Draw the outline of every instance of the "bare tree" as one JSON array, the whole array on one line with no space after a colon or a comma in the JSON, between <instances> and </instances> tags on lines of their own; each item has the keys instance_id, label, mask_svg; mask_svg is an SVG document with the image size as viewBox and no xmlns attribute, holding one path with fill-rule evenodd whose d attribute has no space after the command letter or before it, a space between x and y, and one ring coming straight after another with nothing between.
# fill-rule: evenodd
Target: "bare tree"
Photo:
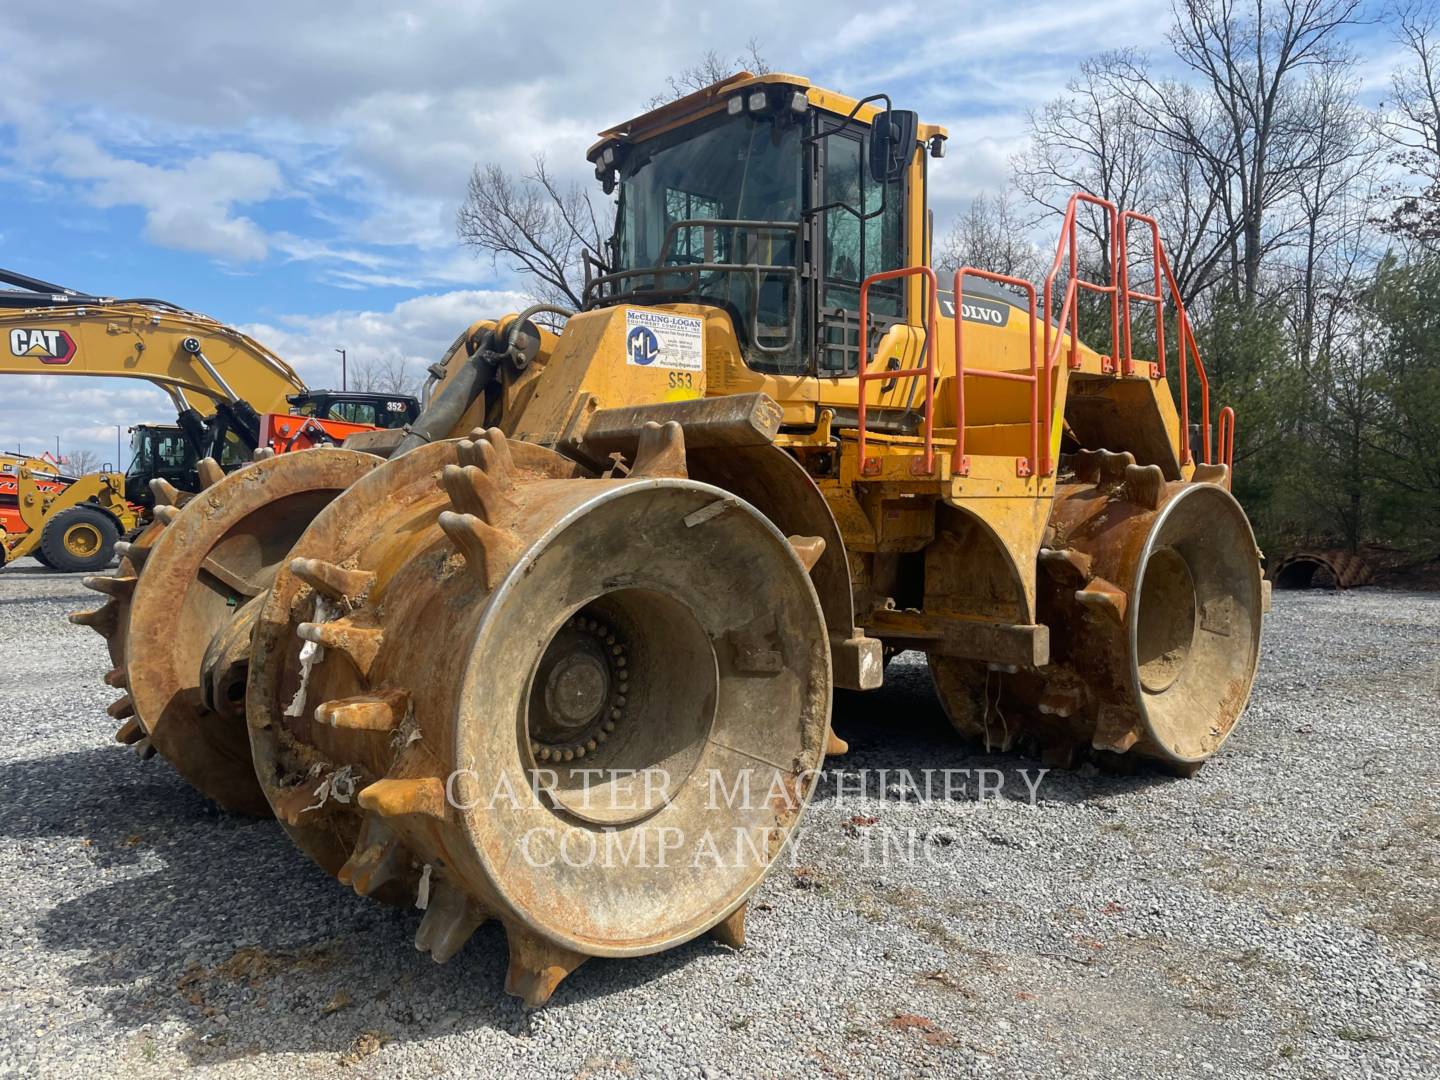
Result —
<instances>
[{"instance_id":1,"label":"bare tree","mask_svg":"<svg viewBox=\"0 0 1440 1080\"><path fill-rule=\"evenodd\" d=\"M586 252L599 259L603 243L601 227L590 194L575 183L563 185L548 171L544 155L535 155L532 171L513 177L497 164L477 165L471 175L466 199L457 212L457 228L461 242L490 257L493 266L504 260L511 271L529 277L539 301L576 307L583 305L582 260Z\"/></svg>"},{"instance_id":2,"label":"bare tree","mask_svg":"<svg viewBox=\"0 0 1440 1080\"><path fill-rule=\"evenodd\" d=\"M1153 84L1146 58L1132 49L1107 52L1083 62L1079 74L1068 83L1065 94L1029 116L1031 145L1013 160L1017 187L1045 215L1061 216L1072 193L1080 191L1106 199L1122 210L1134 210L1156 217L1167 240L1171 266L1183 295L1194 295L1208 286L1229 247L1213 226L1222 217L1225 182L1210 159L1194 152L1193 146L1214 143L1214 109L1206 97L1185 84ZM1076 222L1091 241L1077 254L1098 279L1109 279L1110 223L1108 215L1085 203ZM1163 138L1159 117L1167 114L1183 126L1184 140ZM1147 261L1135 260L1136 288L1154 291L1144 278Z\"/></svg>"},{"instance_id":3,"label":"bare tree","mask_svg":"<svg viewBox=\"0 0 1440 1080\"><path fill-rule=\"evenodd\" d=\"M1143 208L1148 201L1143 192L1152 173L1154 148L1133 97L1124 92L1127 82L1144 70L1144 59L1129 50L1102 54L1081 63L1079 74L1068 82L1064 94L1029 115L1030 147L1012 162L1017 189L1047 214L1063 215L1071 194L1079 190L1109 200L1122 209ZM1076 218L1080 227L1094 239L1100 272L1109 277L1110 220L1087 204Z\"/></svg>"},{"instance_id":4,"label":"bare tree","mask_svg":"<svg viewBox=\"0 0 1440 1080\"><path fill-rule=\"evenodd\" d=\"M696 63L683 69L678 73L667 76L667 91L656 95L647 101L647 108L653 109L724 80L742 71L757 75L770 73L771 67L761 53L759 41L751 37L741 53L732 59L725 61L715 49L707 50Z\"/></svg>"},{"instance_id":5,"label":"bare tree","mask_svg":"<svg viewBox=\"0 0 1440 1080\"><path fill-rule=\"evenodd\" d=\"M1191 300L1201 300L1235 264L1237 230L1234 193L1230 184L1231 164L1225 150L1227 124L1211 96L1185 83L1164 83L1156 90L1142 82L1130 89L1140 103L1154 143L1152 182L1147 189L1146 209L1159 223L1180 295ZM1156 117L1162 115L1169 124L1157 124Z\"/></svg>"},{"instance_id":6,"label":"bare tree","mask_svg":"<svg viewBox=\"0 0 1440 1080\"><path fill-rule=\"evenodd\" d=\"M1440 27L1433 7L1423 3L1408 3L1395 10L1396 35L1406 52L1408 63L1391 74L1392 100L1379 128L1392 151L1391 160L1418 178L1422 186L1414 192L1395 185L1387 193L1399 198L1383 226L1390 233L1431 246L1440 240Z\"/></svg>"},{"instance_id":7,"label":"bare tree","mask_svg":"<svg viewBox=\"0 0 1440 1080\"><path fill-rule=\"evenodd\" d=\"M69 475L79 476L98 471L102 464L102 460L99 454L93 451L84 449L70 450L60 459L61 468Z\"/></svg>"},{"instance_id":8,"label":"bare tree","mask_svg":"<svg viewBox=\"0 0 1440 1080\"><path fill-rule=\"evenodd\" d=\"M1027 224L1020 219L1010 191L1001 191L989 196L977 196L954 222L950 230L938 246L933 260L937 271L946 279L961 267L975 267L1037 283L1045 271L1046 261L1037 247L1028 238Z\"/></svg>"},{"instance_id":9,"label":"bare tree","mask_svg":"<svg viewBox=\"0 0 1440 1080\"><path fill-rule=\"evenodd\" d=\"M411 368L400 353L393 352L387 355L371 357L360 357L350 362L349 382L356 391L418 396L425 373Z\"/></svg>"},{"instance_id":10,"label":"bare tree","mask_svg":"<svg viewBox=\"0 0 1440 1080\"><path fill-rule=\"evenodd\" d=\"M1353 60L1337 40L1337 32L1357 20L1361 0L1284 0L1268 6L1261 0L1177 0L1170 40L1178 58L1201 79L1220 123L1198 130L1184 96L1177 96L1175 85L1146 83L1151 93L1135 98L1145 104L1155 129L1170 147L1203 160L1223 186L1217 190L1233 255L1234 291L1247 307L1253 305L1259 293L1263 255L1279 241L1277 231L1266 232L1267 213L1278 203L1295 192L1299 176L1311 165L1314 148L1306 135L1300 79L1309 68L1348 65Z\"/></svg>"},{"instance_id":11,"label":"bare tree","mask_svg":"<svg viewBox=\"0 0 1440 1080\"><path fill-rule=\"evenodd\" d=\"M1306 121L1307 167L1300 176L1294 202L1300 223L1298 293L1295 316L1297 349L1302 370L1309 374L1318 354L1326 355L1332 338L1337 305L1343 304L1359 270L1368 268L1365 232L1373 190L1369 177L1379 149L1370 137L1367 113L1356 103L1355 83L1346 70L1329 67L1316 70L1309 83L1299 115Z\"/></svg>"}]
</instances>

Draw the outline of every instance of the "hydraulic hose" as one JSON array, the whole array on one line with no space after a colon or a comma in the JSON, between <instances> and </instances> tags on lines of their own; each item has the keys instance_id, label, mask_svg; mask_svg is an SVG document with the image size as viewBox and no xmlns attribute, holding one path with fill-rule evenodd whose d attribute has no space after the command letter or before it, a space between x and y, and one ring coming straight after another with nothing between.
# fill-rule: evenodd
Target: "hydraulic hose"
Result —
<instances>
[{"instance_id":1,"label":"hydraulic hose","mask_svg":"<svg viewBox=\"0 0 1440 1080\"><path fill-rule=\"evenodd\" d=\"M529 320L535 314L550 313L569 319L575 313L569 309L547 304L536 304L526 309L505 326L503 338L497 339L496 331L487 331L479 338L476 350L463 367L439 392L430 398L417 420L407 427L407 433L391 456L398 456L438 438L444 438L459 424L460 419L496 376L500 363L508 358L516 370L524 370L539 352L540 340Z\"/></svg>"},{"instance_id":2,"label":"hydraulic hose","mask_svg":"<svg viewBox=\"0 0 1440 1080\"><path fill-rule=\"evenodd\" d=\"M177 412L177 422L188 446L197 458L208 456L212 451L209 428L200 412L192 407L187 407Z\"/></svg>"},{"instance_id":3,"label":"hydraulic hose","mask_svg":"<svg viewBox=\"0 0 1440 1080\"><path fill-rule=\"evenodd\" d=\"M395 457L433 441L445 438L494 377L503 354L493 353L494 335L487 330L480 340L478 348L461 369L434 395L416 420L406 428L407 432L391 456Z\"/></svg>"}]
</instances>

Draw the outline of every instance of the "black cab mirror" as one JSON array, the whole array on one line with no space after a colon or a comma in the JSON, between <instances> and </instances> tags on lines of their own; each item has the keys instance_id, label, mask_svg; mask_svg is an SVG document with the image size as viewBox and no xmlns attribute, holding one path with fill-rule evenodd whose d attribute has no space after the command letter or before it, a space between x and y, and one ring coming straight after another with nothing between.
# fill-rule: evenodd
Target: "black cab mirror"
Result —
<instances>
[{"instance_id":1,"label":"black cab mirror","mask_svg":"<svg viewBox=\"0 0 1440 1080\"><path fill-rule=\"evenodd\" d=\"M912 159L918 136L918 114L914 111L889 109L878 114L872 123L869 142L869 159L871 176L876 183L885 183L899 179Z\"/></svg>"}]
</instances>

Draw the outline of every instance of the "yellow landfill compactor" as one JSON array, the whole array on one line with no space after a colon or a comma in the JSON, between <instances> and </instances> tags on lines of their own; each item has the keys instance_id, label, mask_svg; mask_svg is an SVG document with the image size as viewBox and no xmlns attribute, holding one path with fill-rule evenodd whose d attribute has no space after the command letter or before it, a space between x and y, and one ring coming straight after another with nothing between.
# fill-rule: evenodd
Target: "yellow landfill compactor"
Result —
<instances>
[{"instance_id":1,"label":"yellow landfill compactor","mask_svg":"<svg viewBox=\"0 0 1440 1080\"><path fill-rule=\"evenodd\" d=\"M305 853L357 892L423 908L415 944L443 962L488 918L504 924L511 956L506 989L537 1005L585 958L651 954L706 932L740 945L747 901L795 828L826 754L845 750L830 728L832 688L876 689L890 650L924 650L943 706L959 733L995 749L1025 747L1052 762L1145 760L1187 775L1218 751L1246 704L1257 662L1265 596L1253 532L1228 489L1233 413L1214 432L1203 371L1152 220L1081 195L1069 209L1053 271L1040 288L971 269L944 281L930 268L929 171L947 135L879 96L858 101L789 75L737 76L606 131L588 155L617 212L605 258L590 260L582 311L536 308L476 325L453 348L424 414L406 432L372 433L362 449L322 448L272 457L220 478L182 507L162 507L113 577L89 579L107 602L74 618L107 636L121 741L161 755L227 809L275 814ZM1095 214L1109 243L1104 280L1078 277L1076 213ZM1092 330L1105 352L1080 342L1081 294L1109 312ZM1150 311L1143 350L1131 314Z\"/></svg>"}]
</instances>

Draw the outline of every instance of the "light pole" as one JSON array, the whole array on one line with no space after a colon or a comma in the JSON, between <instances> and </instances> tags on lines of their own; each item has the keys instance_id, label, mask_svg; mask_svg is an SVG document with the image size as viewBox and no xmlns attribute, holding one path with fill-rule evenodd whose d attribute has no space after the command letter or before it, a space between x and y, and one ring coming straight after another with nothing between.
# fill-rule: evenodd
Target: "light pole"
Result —
<instances>
[{"instance_id":1,"label":"light pole","mask_svg":"<svg viewBox=\"0 0 1440 1080\"><path fill-rule=\"evenodd\" d=\"M340 354L342 359L342 391L347 390L346 381L346 348L335 348L334 351Z\"/></svg>"}]
</instances>

